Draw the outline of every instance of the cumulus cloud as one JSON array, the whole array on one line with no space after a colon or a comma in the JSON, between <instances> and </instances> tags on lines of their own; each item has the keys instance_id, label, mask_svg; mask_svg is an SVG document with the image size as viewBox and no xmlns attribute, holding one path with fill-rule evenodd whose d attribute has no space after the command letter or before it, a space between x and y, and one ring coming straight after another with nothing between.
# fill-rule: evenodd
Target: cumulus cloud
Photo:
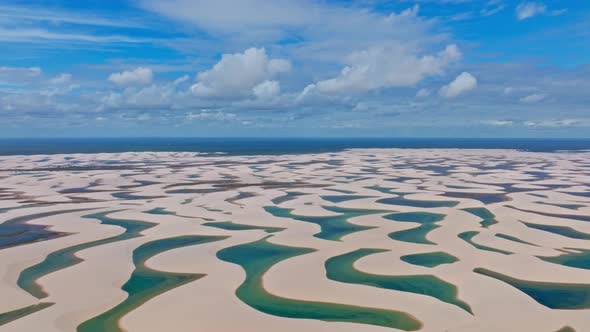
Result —
<instances>
[{"instance_id":1,"label":"cumulus cloud","mask_svg":"<svg viewBox=\"0 0 590 332\"><path fill-rule=\"evenodd\" d=\"M66 96L71 92L79 88L79 85L75 84L68 84L64 83L56 84L57 86L39 91L39 94L45 96L49 97L60 96Z\"/></svg>"},{"instance_id":2,"label":"cumulus cloud","mask_svg":"<svg viewBox=\"0 0 590 332\"><path fill-rule=\"evenodd\" d=\"M547 97L545 94L530 94L532 95L528 95L520 99L520 102L524 103L529 104L537 103L543 100Z\"/></svg>"},{"instance_id":3,"label":"cumulus cloud","mask_svg":"<svg viewBox=\"0 0 590 332\"><path fill-rule=\"evenodd\" d=\"M257 98L262 99L268 99L272 98L276 96L280 93L280 86L279 82L275 81L268 81L268 80L261 83L253 88L253 93Z\"/></svg>"},{"instance_id":4,"label":"cumulus cloud","mask_svg":"<svg viewBox=\"0 0 590 332\"><path fill-rule=\"evenodd\" d=\"M477 87L477 80L474 76L467 72L464 72L459 75L451 82L440 89L439 93L442 97L449 98L453 98L470 91Z\"/></svg>"},{"instance_id":5,"label":"cumulus cloud","mask_svg":"<svg viewBox=\"0 0 590 332\"><path fill-rule=\"evenodd\" d=\"M388 43L424 49L429 49L430 45L448 39L448 35L436 32L434 28L439 22L418 16L419 5L399 12L384 11L370 9L369 1L352 5L337 1L311 0L218 0L214 2L203 0L137 0L136 3L148 10L164 16L196 27L200 31L205 31L212 35L224 37L225 49L250 45L273 45L273 49L278 48L291 59L296 59L301 63L342 61L344 57L352 52ZM314 66L314 77L321 77L323 69L319 66ZM185 49L192 46L182 40L176 46ZM287 43L281 42L287 40L294 41Z\"/></svg>"},{"instance_id":6,"label":"cumulus cloud","mask_svg":"<svg viewBox=\"0 0 590 332\"><path fill-rule=\"evenodd\" d=\"M154 84L140 88L136 87L129 87L119 92L111 91L103 95L100 100L100 106L101 110L108 109L173 109L177 108L181 105L185 105L187 93L181 93L173 83L172 83L161 85Z\"/></svg>"},{"instance_id":7,"label":"cumulus cloud","mask_svg":"<svg viewBox=\"0 0 590 332\"><path fill-rule=\"evenodd\" d=\"M72 78L72 75L67 73L63 73L49 80L50 84L55 85L61 85L66 84L70 82Z\"/></svg>"},{"instance_id":8,"label":"cumulus cloud","mask_svg":"<svg viewBox=\"0 0 590 332\"><path fill-rule=\"evenodd\" d=\"M419 16L419 6L397 13L381 10L372 0L351 3L317 0L220 0L214 2L203 0L136 0L140 4L171 19L181 18L184 22L173 30L186 32L167 37L157 34L153 42L165 48L172 46L180 55L157 65L149 65L154 74L166 71L169 75L145 80L130 79L138 65L111 70L115 66L139 60L114 60L92 68L105 71L101 82L87 81L85 88L71 93L66 77L43 76L40 69L20 72L20 76L32 76L31 80L20 85L10 83L0 89L0 109L18 110L20 114L36 119L40 113L62 118L57 110L66 110L82 122L85 116L104 120L123 113L149 114L163 126L192 118L196 124L218 118L225 122L234 112L257 124L272 126L330 126L336 122L367 127L427 125L472 126L476 124L497 132L525 129L524 121L551 118L557 114L563 119L579 119L585 117L590 96L583 93L589 85L589 68L583 65L576 69L540 66L533 62L523 63L496 61L471 62L468 69L452 63L461 57L457 48L437 53L454 40L446 17ZM471 0L421 0L411 2L470 3L468 10L473 18L500 12L511 16L518 2L548 3L543 12L534 15L551 15L552 3L542 0L520 0L514 3L503 0L485 0L476 4ZM457 96L462 88L455 76L463 71L470 71L487 84L476 81L478 91L459 103L442 102L438 97L440 87L448 83L444 93ZM228 54L195 75L193 67L221 51ZM530 94L540 94L549 90L548 103L526 104ZM314 95L302 105L295 100L301 90ZM286 58L297 64L297 74L279 75L292 69L289 61L272 57ZM31 38L57 38L63 43L64 36L38 36L37 31L30 31ZM122 88L105 80L114 71L121 72L112 75ZM82 35L63 45L81 45ZM253 45L271 45L266 49L243 50ZM110 33L93 27L98 38ZM469 117L458 116L464 110L474 110ZM52 31L59 32L63 27L51 25ZM507 108L515 118L506 119ZM113 43L113 50L126 51ZM452 69L454 76L445 76Z\"/></svg>"},{"instance_id":9,"label":"cumulus cloud","mask_svg":"<svg viewBox=\"0 0 590 332\"><path fill-rule=\"evenodd\" d=\"M326 94L333 94L363 92L383 88L413 86L428 76L440 75L448 64L461 58L461 53L456 45L450 45L436 55L430 55L418 56L408 49L398 45L386 47L376 47L350 55L347 61L347 66L343 68L339 75L334 78L320 81L305 88L303 94L308 94L313 91Z\"/></svg>"},{"instance_id":10,"label":"cumulus cloud","mask_svg":"<svg viewBox=\"0 0 590 332\"><path fill-rule=\"evenodd\" d=\"M198 82L191 87L192 92L197 96L204 97L241 96L253 93L255 89L260 93L268 92L268 88L275 83L268 83L260 88L259 85L269 80L278 74L289 71L291 68L290 62L283 59L270 59L266 53L265 48L249 48L242 53L228 54L224 54L221 60L209 70L199 73L197 77Z\"/></svg>"},{"instance_id":11,"label":"cumulus cloud","mask_svg":"<svg viewBox=\"0 0 590 332\"><path fill-rule=\"evenodd\" d=\"M125 71L118 73L114 73L109 76L108 80L116 84L121 86L138 85L143 85L150 84L153 80L153 71L149 68L143 67L139 67L135 69L129 71Z\"/></svg>"}]
</instances>

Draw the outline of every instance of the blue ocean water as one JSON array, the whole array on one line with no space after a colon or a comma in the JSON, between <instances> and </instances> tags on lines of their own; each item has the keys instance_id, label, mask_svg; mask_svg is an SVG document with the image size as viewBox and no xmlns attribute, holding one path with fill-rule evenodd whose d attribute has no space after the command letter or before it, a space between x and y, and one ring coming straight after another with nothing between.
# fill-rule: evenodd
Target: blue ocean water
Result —
<instances>
[{"instance_id":1,"label":"blue ocean water","mask_svg":"<svg viewBox=\"0 0 590 332\"><path fill-rule=\"evenodd\" d=\"M209 153L220 152L232 155L287 154L317 153L338 151L351 148L459 148L482 149L514 149L541 152L550 152L562 150L590 150L590 139L537 139L503 138L499 139L483 138L331 138L58 138L53 139L0 139L0 155L66 154L73 153L105 153L155 151L162 152L196 152Z\"/></svg>"}]
</instances>

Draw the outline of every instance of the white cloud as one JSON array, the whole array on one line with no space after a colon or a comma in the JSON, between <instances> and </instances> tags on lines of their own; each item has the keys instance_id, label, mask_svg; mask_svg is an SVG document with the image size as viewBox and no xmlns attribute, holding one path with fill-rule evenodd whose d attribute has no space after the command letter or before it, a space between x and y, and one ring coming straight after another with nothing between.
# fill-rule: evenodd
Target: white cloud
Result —
<instances>
[{"instance_id":1,"label":"white cloud","mask_svg":"<svg viewBox=\"0 0 590 332\"><path fill-rule=\"evenodd\" d=\"M533 17L540 14L544 14L547 10L547 6L542 3L532 2L524 2L519 4L516 8L516 15L519 20L522 20Z\"/></svg>"},{"instance_id":2,"label":"white cloud","mask_svg":"<svg viewBox=\"0 0 590 332\"><path fill-rule=\"evenodd\" d=\"M54 85L59 85L58 87L54 87L49 89L39 91L39 94L45 96L49 97L58 96L65 96L69 94L71 92L79 88L79 85L75 84L64 85L66 84L64 83L60 83L62 84L56 84Z\"/></svg>"},{"instance_id":3,"label":"white cloud","mask_svg":"<svg viewBox=\"0 0 590 332\"><path fill-rule=\"evenodd\" d=\"M152 119L152 116L149 114L144 114L146 113L142 114L141 114L135 118L139 121L148 121Z\"/></svg>"},{"instance_id":4,"label":"white cloud","mask_svg":"<svg viewBox=\"0 0 590 332\"><path fill-rule=\"evenodd\" d=\"M66 84L70 82L72 78L72 75L67 73L63 73L49 80L50 84L55 85L59 85Z\"/></svg>"},{"instance_id":5,"label":"white cloud","mask_svg":"<svg viewBox=\"0 0 590 332\"><path fill-rule=\"evenodd\" d=\"M509 95L513 93L516 89L513 87L505 87L503 90L503 94L505 95Z\"/></svg>"},{"instance_id":6,"label":"white cloud","mask_svg":"<svg viewBox=\"0 0 590 332\"><path fill-rule=\"evenodd\" d=\"M194 24L206 29L223 32L244 31L257 28L262 29L276 25L290 26L299 25L306 21L306 16L314 14L305 10L309 5L313 6L311 1L305 0L300 1L280 0L273 1L259 0L217 0L213 2L206 0L172 0L168 1L154 0L140 0L139 3L145 8L159 13L165 16L170 17Z\"/></svg>"},{"instance_id":7,"label":"white cloud","mask_svg":"<svg viewBox=\"0 0 590 332\"><path fill-rule=\"evenodd\" d=\"M291 69L291 65L289 61L284 59L271 59L268 64L268 69L270 74L272 75L285 72L289 72Z\"/></svg>"},{"instance_id":8,"label":"white cloud","mask_svg":"<svg viewBox=\"0 0 590 332\"><path fill-rule=\"evenodd\" d=\"M145 39L138 39L130 37L113 35L111 36L102 36L87 34L56 32L38 28L28 28L8 29L0 28L0 41L9 42L28 42L32 43L56 41L92 43L139 43L149 41Z\"/></svg>"},{"instance_id":9,"label":"white cloud","mask_svg":"<svg viewBox=\"0 0 590 332\"><path fill-rule=\"evenodd\" d=\"M376 47L363 51L354 53L349 56L346 67L342 69L339 76L312 84L306 87L301 95L306 95L313 91L326 94L333 94L363 92L383 88L413 86L428 76L440 75L448 64L461 58L461 54L456 45L450 45L444 50L435 55L418 56L408 49L398 45L386 47Z\"/></svg>"},{"instance_id":10,"label":"white cloud","mask_svg":"<svg viewBox=\"0 0 590 332\"><path fill-rule=\"evenodd\" d=\"M176 79L173 83L173 85L179 85L188 81L191 78L188 75L184 75Z\"/></svg>"},{"instance_id":11,"label":"white cloud","mask_svg":"<svg viewBox=\"0 0 590 332\"><path fill-rule=\"evenodd\" d=\"M477 87L477 80L474 76L467 72L464 72L459 75L451 82L447 85L443 86L439 91L439 93L442 97L449 98L453 98L472 90Z\"/></svg>"},{"instance_id":12,"label":"white cloud","mask_svg":"<svg viewBox=\"0 0 590 332\"><path fill-rule=\"evenodd\" d=\"M264 48L251 48L244 51L244 53L224 54L221 60L209 70L199 73L197 77L198 82L191 87L192 92L196 95L202 97L243 96L252 93L254 88L260 84L283 72L289 71L291 67L290 63L286 60L282 59L269 59Z\"/></svg>"},{"instance_id":13,"label":"white cloud","mask_svg":"<svg viewBox=\"0 0 590 332\"><path fill-rule=\"evenodd\" d=\"M565 13L568 9L552 10L548 10L548 7L544 3L538 2L521 2L516 8L516 15L519 20L524 20L539 15L549 15L556 16Z\"/></svg>"},{"instance_id":14,"label":"white cloud","mask_svg":"<svg viewBox=\"0 0 590 332\"><path fill-rule=\"evenodd\" d=\"M343 56L357 50L361 50L388 43L423 49L428 49L431 43L438 43L448 39L448 35L434 33L432 28L439 22L418 16L418 5L397 13L384 12L368 9L362 5L345 4L340 2L319 0L220 0L213 2L205 0L136 0L139 5L160 15L195 26L201 31L206 31L213 36L226 37L224 47L241 49L246 45L271 45L281 48L291 58L304 59L310 61L341 61ZM200 50L200 45L183 40L175 45L183 49ZM285 40L294 40L294 43L281 44Z\"/></svg>"},{"instance_id":15,"label":"white cloud","mask_svg":"<svg viewBox=\"0 0 590 332\"><path fill-rule=\"evenodd\" d=\"M118 109L173 109L182 108L187 105L187 95L192 95L185 91L179 91L173 83L161 85L154 84L143 87L128 87L119 92L111 91L105 94L100 98L99 109L109 109L113 110Z\"/></svg>"},{"instance_id":16,"label":"white cloud","mask_svg":"<svg viewBox=\"0 0 590 332\"><path fill-rule=\"evenodd\" d=\"M430 96L431 92L429 89L422 88L416 93L416 97L419 98L424 98Z\"/></svg>"},{"instance_id":17,"label":"white cloud","mask_svg":"<svg viewBox=\"0 0 590 332\"><path fill-rule=\"evenodd\" d=\"M280 91L280 86L279 82L275 81L268 81L268 80L261 83L253 88L253 93L257 98L262 99L269 99L279 95Z\"/></svg>"},{"instance_id":18,"label":"white cloud","mask_svg":"<svg viewBox=\"0 0 590 332\"><path fill-rule=\"evenodd\" d=\"M493 126L510 126L514 125L514 121L508 120L487 120L489 121L484 121L481 123Z\"/></svg>"},{"instance_id":19,"label":"white cloud","mask_svg":"<svg viewBox=\"0 0 590 332\"><path fill-rule=\"evenodd\" d=\"M528 104L537 103L543 100L547 97L545 94L530 94L532 95L528 95L520 99L520 102Z\"/></svg>"},{"instance_id":20,"label":"white cloud","mask_svg":"<svg viewBox=\"0 0 590 332\"><path fill-rule=\"evenodd\" d=\"M367 111L371 109L370 105L364 102L359 102L354 106L353 111L357 112L362 111Z\"/></svg>"},{"instance_id":21,"label":"white cloud","mask_svg":"<svg viewBox=\"0 0 590 332\"><path fill-rule=\"evenodd\" d=\"M50 10L45 6L20 4L8 5L2 4L11 1L3 1L0 5L0 42L9 42L37 44L56 43L68 43L68 48L91 44L102 43L106 44L113 43L140 43L154 40L147 38L136 38L124 35L112 35L113 28L147 28L147 24L143 24L128 15L125 19L120 19L115 12L113 17L96 17L92 11L78 9L74 12L58 8L64 6L49 6Z\"/></svg>"},{"instance_id":22,"label":"white cloud","mask_svg":"<svg viewBox=\"0 0 590 332\"><path fill-rule=\"evenodd\" d=\"M505 4L502 0L491 0L486 3L486 4L483 9L480 10L480 14L483 16L491 16L505 9L506 5Z\"/></svg>"},{"instance_id":23,"label":"white cloud","mask_svg":"<svg viewBox=\"0 0 590 332\"><path fill-rule=\"evenodd\" d=\"M58 23L64 23L78 25L85 25L111 27L131 27L138 28L143 27L143 25L128 18L122 20L117 17L98 17L90 15L88 12L83 13L79 13L61 10L54 8L48 10L40 6L6 6L0 5L0 12L2 17L13 22L18 21L43 22Z\"/></svg>"},{"instance_id":24,"label":"white cloud","mask_svg":"<svg viewBox=\"0 0 590 332\"><path fill-rule=\"evenodd\" d=\"M538 90L538 88L534 86L509 86L507 87L506 87L502 90L504 95L508 96L517 94L528 93L532 93Z\"/></svg>"},{"instance_id":25,"label":"white cloud","mask_svg":"<svg viewBox=\"0 0 590 332\"><path fill-rule=\"evenodd\" d=\"M189 112L186 116L187 120L192 121L192 120L213 121L231 121L238 120L238 116L233 113L225 113L220 111L204 109L197 112Z\"/></svg>"},{"instance_id":26,"label":"white cloud","mask_svg":"<svg viewBox=\"0 0 590 332\"><path fill-rule=\"evenodd\" d=\"M108 80L116 84L121 86L136 85L143 85L150 84L153 79L153 74L150 68L143 67L139 67L135 69L130 71L124 71L120 73L114 73L109 76Z\"/></svg>"},{"instance_id":27,"label":"white cloud","mask_svg":"<svg viewBox=\"0 0 590 332\"><path fill-rule=\"evenodd\" d=\"M17 82L21 80L29 80L40 76L42 72L41 68L37 67L0 67L0 81L11 82Z\"/></svg>"},{"instance_id":28,"label":"white cloud","mask_svg":"<svg viewBox=\"0 0 590 332\"><path fill-rule=\"evenodd\" d=\"M51 110L72 109L71 114L96 116L95 110L103 110L105 119L126 112L150 113L154 119L165 118L163 124L172 123L174 115L184 119L187 112L194 112L193 119L221 117L215 111L230 112L253 118L254 123L298 125L297 120L316 127L334 122L361 122L363 126L400 125L436 122L442 125L483 125L483 119L501 119L487 121L488 126L508 126L497 131L522 129L526 120L552 119L557 113L561 119L585 118L590 96L583 93L589 85L589 67L562 68L504 61L471 62L468 69L451 63L455 57L450 52L443 56L437 52L453 41L446 17L419 17L417 5L401 13L391 14L374 8L375 1L340 2L319 0L219 0L218 4L203 0L136 0L133 4L150 2L176 12L166 16L173 19L182 14L187 24L176 24L173 29L184 33L153 39L156 46L178 48L180 56L163 63L145 65L137 59L113 60L90 68L91 72L104 71L102 82L93 81L89 75L83 88L70 94L68 84L49 86L50 81L62 81L57 77L32 71L32 78L21 85L3 85L0 94L0 108L17 110L24 114L60 114ZM0 30L0 38L57 39L62 46L94 45L93 41L113 33L126 33L127 30L102 30L97 26L76 30L71 21L66 25L43 19L43 25L20 24L16 32ZM477 91L458 103L442 102L437 98L441 85L449 83L444 92L459 95L451 82L461 71L468 71L476 76ZM141 83L122 84L123 90L105 80L112 72L120 79L140 64L151 68L153 76L164 71L177 76L155 77ZM486 0L475 3L471 0L462 0L474 18L494 14L506 4L503 14L512 15L517 2ZM547 98L538 104L524 104L528 95L544 93L550 91ZM253 49L252 63L243 59L251 45L269 45L261 58L259 49ZM227 53L232 61L216 60L207 67L201 67L203 63L210 63L211 54ZM295 101L302 90L315 95L301 105ZM297 64L297 73L280 75L292 67L289 61L272 57L286 58ZM125 51L118 43L96 47ZM149 29L174 22L157 19ZM527 0L547 3L546 15L551 15L552 3L542 0ZM201 75L181 76L200 67ZM456 116L466 110L473 110L467 117ZM363 111L367 115L356 115L351 111ZM22 62L30 62L26 51ZM215 95L228 98L202 98ZM515 115L508 120L504 117L510 113ZM201 108L213 111L200 113ZM199 3L211 6L199 8ZM44 33L48 30L59 35Z\"/></svg>"},{"instance_id":29,"label":"white cloud","mask_svg":"<svg viewBox=\"0 0 590 332\"><path fill-rule=\"evenodd\" d=\"M218 34L235 34L274 38L282 38L286 32L299 28L302 33L319 30L328 31L339 31L345 29L351 32L370 32L377 35L386 28L391 32L391 23L397 24L402 21L415 18L420 7L416 5L397 14L381 14L353 6L337 6L333 3L320 0L218 0L214 2L207 0L136 0L141 7L167 17L197 26L202 29Z\"/></svg>"},{"instance_id":30,"label":"white cloud","mask_svg":"<svg viewBox=\"0 0 590 332\"><path fill-rule=\"evenodd\" d=\"M576 126L581 127L585 127L590 126L590 119L557 119L553 120L528 121L527 120L524 124L529 127L572 127Z\"/></svg>"}]
</instances>

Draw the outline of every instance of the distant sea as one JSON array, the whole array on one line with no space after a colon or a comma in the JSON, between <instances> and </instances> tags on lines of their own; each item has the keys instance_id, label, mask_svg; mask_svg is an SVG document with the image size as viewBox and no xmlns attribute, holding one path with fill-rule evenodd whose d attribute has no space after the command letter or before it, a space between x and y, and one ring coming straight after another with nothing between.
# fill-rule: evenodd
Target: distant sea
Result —
<instances>
[{"instance_id":1,"label":"distant sea","mask_svg":"<svg viewBox=\"0 0 590 332\"><path fill-rule=\"evenodd\" d=\"M504 138L500 139L480 138L328 138L61 138L57 139L0 139L0 155L68 154L75 153L106 153L151 151L164 152L181 152L222 153L230 155L283 154L297 154L331 152L354 148L451 148L474 149L514 149L539 152L551 152L563 150L590 150L590 139L544 139Z\"/></svg>"}]
</instances>

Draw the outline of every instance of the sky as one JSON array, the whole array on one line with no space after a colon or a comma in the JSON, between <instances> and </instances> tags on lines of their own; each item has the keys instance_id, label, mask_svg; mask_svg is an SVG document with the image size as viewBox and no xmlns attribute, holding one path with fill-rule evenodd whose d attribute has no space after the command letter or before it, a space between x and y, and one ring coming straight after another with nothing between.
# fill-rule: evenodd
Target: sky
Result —
<instances>
[{"instance_id":1,"label":"sky","mask_svg":"<svg viewBox=\"0 0 590 332\"><path fill-rule=\"evenodd\" d=\"M238 136L275 137L519 137L575 138L590 137L590 0L519 1L499 0L126 0L48 0L26 1L4 0L0 2L0 137Z\"/></svg>"}]
</instances>

